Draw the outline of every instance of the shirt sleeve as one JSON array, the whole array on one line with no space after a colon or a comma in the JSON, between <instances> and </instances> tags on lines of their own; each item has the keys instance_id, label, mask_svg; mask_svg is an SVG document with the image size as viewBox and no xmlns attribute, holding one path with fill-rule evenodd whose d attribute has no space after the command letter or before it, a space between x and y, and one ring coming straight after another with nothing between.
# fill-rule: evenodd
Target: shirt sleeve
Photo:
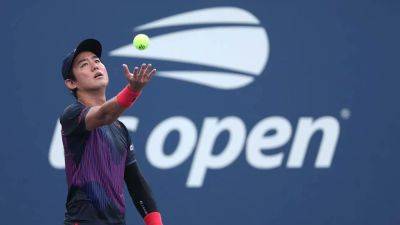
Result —
<instances>
[{"instance_id":1,"label":"shirt sleeve","mask_svg":"<svg viewBox=\"0 0 400 225\"><path fill-rule=\"evenodd\" d=\"M118 120L118 121L122 126L125 132L125 134L127 142L128 147L127 150L127 155L126 159L125 166L128 166L136 162L135 152L135 148L133 144L130 136L128 131L126 127L122 122Z\"/></svg>"},{"instance_id":2,"label":"shirt sleeve","mask_svg":"<svg viewBox=\"0 0 400 225\"><path fill-rule=\"evenodd\" d=\"M77 102L73 104L72 104L66 108L60 117L60 122L62 126L62 131L64 135L83 134L81 133L88 132L87 128L86 130L85 118L90 108L78 102Z\"/></svg>"},{"instance_id":3,"label":"shirt sleeve","mask_svg":"<svg viewBox=\"0 0 400 225\"><path fill-rule=\"evenodd\" d=\"M144 219L148 215L153 212L158 212L157 206L155 201L151 190L148 183L141 172L139 168L138 163L133 164L125 167L124 179L126 183L129 193L135 206L137 210L141 215Z\"/></svg>"}]
</instances>

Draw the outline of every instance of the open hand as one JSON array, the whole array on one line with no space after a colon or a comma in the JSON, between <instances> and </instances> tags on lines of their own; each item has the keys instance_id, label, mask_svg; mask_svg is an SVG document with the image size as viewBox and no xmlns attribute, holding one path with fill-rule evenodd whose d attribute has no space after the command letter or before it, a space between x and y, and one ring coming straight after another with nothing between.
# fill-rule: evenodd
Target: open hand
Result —
<instances>
[{"instance_id":1,"label":"open hand","mask_svg":"<svg viewBox=\"0 0 400 225\"><path fill-rule=\"evenodd\" d=\"M156 71L157 70L153 68L151 64L145 64L143 63L140 68L136 67L134 68L133 73L130 72L128 66L124 63L123 66L124 73L127 79L131 89L135 91L140 92L145 85L149 82Z\"/></svg>"}]
</instances>

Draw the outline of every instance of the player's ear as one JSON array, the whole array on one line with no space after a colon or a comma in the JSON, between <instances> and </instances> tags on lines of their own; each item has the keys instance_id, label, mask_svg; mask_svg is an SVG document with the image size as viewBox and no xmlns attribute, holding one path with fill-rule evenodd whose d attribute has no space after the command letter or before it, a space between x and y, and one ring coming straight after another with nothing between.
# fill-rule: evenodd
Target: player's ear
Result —
<instances>
[{"instance_id":1,"label":"player's ear","mask_svg":"<svg viewBox=\"0 0 400 225\"><path fill-rule=\"evenodd\" d=\"M72 90L76 88L77 88L77 86L76 81L75 81L71 79L65 79L64 82L68 89Z\"/></svg>"}]
</instances>

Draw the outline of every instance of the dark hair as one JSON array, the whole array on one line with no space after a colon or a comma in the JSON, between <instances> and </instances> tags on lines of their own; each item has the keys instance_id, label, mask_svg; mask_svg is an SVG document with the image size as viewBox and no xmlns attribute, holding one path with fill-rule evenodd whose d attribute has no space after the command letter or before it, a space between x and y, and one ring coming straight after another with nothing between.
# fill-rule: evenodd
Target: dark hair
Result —
<instances>
[{"instance_id":1,"label":"dark hair","mask_svg":"<svg viewBox=\"0 0 400 225\"><path fill-rule=\"evenodd\" d=\"M73 89L69 89L71 94L75 97L76 100L77 98L77 88ZM76 77L75 76L72 72L71 70L71 73L70 73L68 78L74 81L76 81Z\"/></svg>"}]
</instances>

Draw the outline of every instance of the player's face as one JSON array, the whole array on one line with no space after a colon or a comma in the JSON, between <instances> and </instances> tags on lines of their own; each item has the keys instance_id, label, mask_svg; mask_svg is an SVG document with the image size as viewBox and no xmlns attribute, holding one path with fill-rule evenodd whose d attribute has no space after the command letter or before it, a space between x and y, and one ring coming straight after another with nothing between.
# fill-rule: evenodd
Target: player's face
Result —
<instances>
[{"instance_id":1,"label":"player's face","mask_svg":"<svg viewBox=\"0 0 400 225\"><path fill-rule=\"evenodd\" d=\"M101 88L105 88L108 84L109 80L107 71L105 66L95 54L91 52L86 51L78 54L75 58L73 64L72 71L75 76L76 80L76 86L79 91L85 91L97 90Z\"/></svg>"}]
</instances>

